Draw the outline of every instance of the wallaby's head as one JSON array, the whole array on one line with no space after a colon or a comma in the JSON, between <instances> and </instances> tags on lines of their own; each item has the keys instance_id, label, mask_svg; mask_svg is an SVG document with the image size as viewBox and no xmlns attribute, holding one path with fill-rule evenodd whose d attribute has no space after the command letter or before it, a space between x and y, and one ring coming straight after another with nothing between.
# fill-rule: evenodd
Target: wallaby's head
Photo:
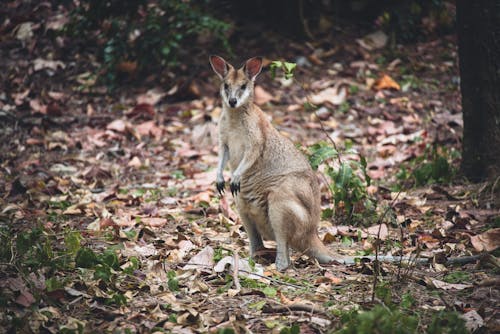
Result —
<instances>
[{"instance_id":1,"label":"wallaby's head","mask_svg":"<svg viewBox=\"0 0 500 334\"><path fill-rule=\"evenodd\" d=\"M222 58L218 56L210 56L210 63L215 73L221 78L222 82L220 91L223 102L226 106L232 109L238 108L243 105L246 105L253 102L254 81L256 77L260 72L262 68L262 57L256 57L248 59L240 69L236 70L232 65L228 63Z\"/></svg>"}]
</instances>

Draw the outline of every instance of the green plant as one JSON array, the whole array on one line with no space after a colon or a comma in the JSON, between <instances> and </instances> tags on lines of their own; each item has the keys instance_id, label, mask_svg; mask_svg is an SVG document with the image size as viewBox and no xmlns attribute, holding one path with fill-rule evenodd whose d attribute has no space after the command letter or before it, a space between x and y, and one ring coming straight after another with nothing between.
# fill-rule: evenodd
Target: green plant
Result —
<instances>
[{"instance_id":1,"label":"green plant","mask_svg":"<svg viewBox=\"0 0 500 334\"><path fill-rule=\"evenodd\" d=\"M470 332L466 328L464 319L459 317L458 313L446 311L442 311L438 313L433 315L431 322L426 331L429 334L465 334Z\"/></svg>"},{"instance_id":2,"label":"green plant","mask_svg":"<svg viewBox=\"0 0 500 334\"><path fill-rule=\"evenodd\" d=\"M322 218L328 218L334 215L340 220L344 220L350 223L362 217L359 213L363 212L363 217L374 217L376 216L371 214L367 215L367 210L371 213L375 213L375 201L367 194L367 188L371 183L371 179L367 173L367 163L365 158L354 150L350 141L345 141L345 146L343 151L339 152L335 143L329 136L330 142L321 141L307 148L307 153L311 166L315 171L322 163L325 167L325 172L331 181L329 186L334 202L334 210L327 208L322 213ZM277 70L283 71L286 79L292 79L297 65L294 63L283 61L272 61L270 67L271 77L275 79ZM305 109L314 111L318 108L308 100L304 104ZM344 159L340 156L355 156L359 159ZM344 103L343 108L350 108L349 103ZM301 85L303 89L307 92L303 85ZM336 164L332 163L336 160Z\"/></svg>"},{"instance_id":3,"label":"green plant","mask_svg":"<svg viewBox=\"0 0 500 334\"><path fill-rule=\"evenodd\" d=\"M203 2L176 0L135 0L129 1L109 0L105 1L95 0L81 0L71 14L71 20L65 30L74 37L84 37L84 43L91 44L98 41L99 58L103 61L104 76L100 78L111 84L116 81L120 72L134 72L155 69L153 68L175 66L180 52L187 49L193 39L201 35L209 35L214 37L229 49L228 43L225 35L229 25L213 17L208 11Z\"/></svg>"},{"instance_id":4,"label":"green plant","mask_svg":"<svg viewBox=\"0 0 500 334\"><path fill-rule=\"evenodd\" d=\"M134 257L120 259L114 246L97 253L84 245L85 240L79 231L68 229L60 233L55 232L42 226L37 226L29 230L18 232L11 226L0 228L0 262L8 264L11 269L7 274L22 278L26 286L36 299L41 298L46 294L62 289L69 283L82 278L82 276L91 277L85 273L92 275L95 280L99 280L101 288L106 289L107 296L104 301L111 304L123 305L128 301L119 287L120 283L127 277L134 277L134 271L140 268L140 261ZM37 278L42 271L44 276L44 288L40 288ZM12 299L0 295L0 304L8 305Z\"/></svg>"},{"instance_id":5,"label":"green plant","mask_svg":"<svg viewBox=\"0 0 500 334\"><path fill-rule=\"evenodd\" d=\"M309 160L313 169L317 170L319 166L323 164L325 168L324 171L330 180L329 186L334 202L335 212L328 211L322 215L329 216L335 214L339 219L343 219L349 222L362 217L358 214L362 212L364 217L368 217L366 214L367 211L374 213L375 207L375 201L367 194L367 188L371 183L371 179L367 173L367 163L365 158L352 149L351 144L347 141L342 156L353 156L359 158L339 159L339 153L333 145L323 141L312 145L308 147Z\"/></svg>"},{"instance_id":6,"label":"green plant","mask_svg":"<svg viewBox=\"0 0 500 334\"><path fill-rule=\"evenodd\" d=\"M272 61L269 67L270 69L271 78L274 79L276 76L276 72L278 69L283 71L285 79L292 79L294 76L294 72L297 66L296 63L289 62L283 61Z\"/></svg>"},{"instance_id":7,"label":"green plant","mask_svg":"<svg viewBox=\"0 0 500 334\"><path fill-rule=\"evenodd\" d=\"M453 164L455 160L459 157L459 152L454 149L450 150L446 148L428 144L425 149L423 154L417 157L405 165L401 166L399 171L396 176L401 181L409 181L416 186L420 186L437 183L448 183L452 180L456 173L456 169Z\"/></svg>"},{"instance_id":8,"label":"green plant","mask_svg":"<svg viewBox=\"0 0 500 334\"><path fill-rule=\"evenodd\" d=\"M381 333L404 334L417 333L418 322L418 318L414 316L408 315L398 310L391 310L388 308L381 305L376 305L374 308L368 311L355 311L344 314L341 318L343 325L342 329L334 332L340 334L360 334Z\"/></svg>"}]
</instances>

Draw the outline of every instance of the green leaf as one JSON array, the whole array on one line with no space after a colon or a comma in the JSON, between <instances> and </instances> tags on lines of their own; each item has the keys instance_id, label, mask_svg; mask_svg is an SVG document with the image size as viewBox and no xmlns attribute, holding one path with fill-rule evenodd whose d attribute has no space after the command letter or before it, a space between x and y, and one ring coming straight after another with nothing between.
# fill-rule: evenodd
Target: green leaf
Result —
<instances>
[{"instance_id":1,"label":"green leaf","mask_svg":"<svg viewBox=\"0 0 500 334\"><path fill-rule=\"evenodd\" d=\"M105 265L109 266L111 268L115 269L119 269L119 261L117 256L115 252L111 250L106 250L104 253L98 256L100 262Z\"/></svg>"},{"instance_id":2,"label":"green leaf","mask_svg":"<svg viewBox=\"0 0 500 334\"><path fill-rule=\"evenodd\" d=\"M170 291L179 291L179 283L175 271L172 270L167 273L167 276L168 280L167 284Z\"/></svg>"},{"instance_id":3,"label":"green leaf","mask_svg":"<svg viewBox=\"0 0 500 334\"><path fill-rule=\"evenodd\" d=\"M70 254L76 254L79 250L81 246L81 242L82 238L81 234L77 231L71 231L65 235L65 239L64 240L66 248Z\"/></svg>"},{"instance_id":4,"label":"green leaf","mask_svg":"<svg viewBox=\"0 0 500 334\"><path fill-rule=\"evenodd\" d=\"M309 159L311 166L314 170L317 170L318 166L328 159L333 158L338 156L338 152L331 146L324 143L319 143L309 147L309 151L312 153L309 157Z\"/></svg>"},{"instance_id":5,"label":"green leaf","mask_svg":"<svg viewBox=\"0 0 500 334\"><path fill-rule=\"evenodd\" d=\"M329 208L327 208L323 210L321 216L322 219L328 219L333 217L334 213L333 209Z\"/></svg>"},{"instance_id":6,"label":"green leaf","mask_svg":"<svg viewBox=\"0 0 500 334\"><path fill-rule=\"evenodd\" d=\"M91 249L87 248L83 248L79 249L76 255L75 262L76 267L85 268L93 268L98 262L98 260L96 254Z\"/></svg>"},{"instance_id":7,"label":"green leaf","mask_svg":"<svg viewBox=\"0 0 500 334\"><path fill-rule=\"evenodd\" d=\"M248 307L252 309L258 310L262 310L262 308L266 305L266 301L265 300L261 300L255 303L251 304L250 303Z\"/></svg>"},{"instance_id":8,"label":"green leaf","mask_svg":"<svg viewBox=\"0 0 500 334\"><path fill-rule=\"evenodd\" d=\"M265 287L262 291L267 297L272 297L276 296L277 292L277 290L269 286Z\"/></svg>"},{"instance_id":9,"label":"green leaf","mask_svg":"<svg viewBox=\"0 0 500 334\"><path fill-rule=\"evenodd\" d=\"M51 292L62 288L64 287L64 284L62 282L58 281L56 277L51 277L45 281L45 284L47 292Z\"/></svg>"},{"instance_id":10,"label":"green leaf","mask_svg":"<svg viewBox=\"0 0 500 334\"><path fill-rule=\"evenodd\" d=\"M352 173L352 169L348 163L342 163L339 169L337 176L335 180L337 187L341 188L345 188L350 182L350 180Z\"/></svg>"},{"instance_id":11,"label":"green leaf","mask_svg":"<svg viewBox=\"0 0 500 334\"><path fill-rule=\"evenodd\" d=\"M294 71L297 65L296 63L286 62L284 62L284 66L287 73L290 73Z\"/></svg>"},{"instance_id":12,"label":"green leaf","mask_svg":"<svg viewBox=\"0 0 500 334\"><path fill-rule=\"evenodd\" d=\"M94 279L100 280L98 279L100 279L106 282L110 282L111 280L112 275L110 267L100 264L99 264L95 266Z\"/></svg>"}]
</instances>

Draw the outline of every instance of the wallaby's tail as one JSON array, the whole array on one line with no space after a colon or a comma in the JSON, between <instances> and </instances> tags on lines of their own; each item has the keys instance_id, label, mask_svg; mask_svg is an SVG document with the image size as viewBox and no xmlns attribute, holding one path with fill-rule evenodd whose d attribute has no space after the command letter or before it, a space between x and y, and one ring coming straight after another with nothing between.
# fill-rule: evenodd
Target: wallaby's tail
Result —
<instances>
[{"instance_id":1,"label":"wallaby's tail","mask_svg":"<svg viewBox=\"0 0 500 334\"><path fill-rule=\"evenodd\" d=\"M334 261L334 257L333 257L328 249L323 243L318 236L317 233L313 233L311 237L310 243L306 252L306 254L317 259L319 263L325 264Z\"/></svg>"}]
</instances>

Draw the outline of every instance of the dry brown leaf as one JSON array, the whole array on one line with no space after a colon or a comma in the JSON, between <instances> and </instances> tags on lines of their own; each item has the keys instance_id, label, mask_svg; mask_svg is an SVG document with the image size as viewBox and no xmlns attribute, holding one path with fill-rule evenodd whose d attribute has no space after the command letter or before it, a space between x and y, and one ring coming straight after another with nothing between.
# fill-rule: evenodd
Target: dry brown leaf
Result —
<instances>
[{"instance_id":1,"label":"dry brown leaf","mask_svg":"<svg viewBox=\"0 0 500 334\"><path fill-rule=\"evenodd\" d=\"M320 105L322 104L327 103L334 105L340 105L346 101L347 97L347 88L344 86L337 83L335 86L327 88L312 96L311 97L311 103Z\"/></svg>"},{"instance_id":2,"label":"dry brown leaf","mask_svg":"<svg viewBox=\"0 0 500 334\"><path fill-rule=\"evenodd\" d=\"M142 163L140 159L136 156L135 156L128 162L127 166L136 168L140 168L142 165Z\"/></svg>"},{"instance_id":3,"label":"dry brown leaf","mask_svg":"<svg viewBox=\"0 0 500 334\"><path fill-rule=\"evenodd\" d=\"M136 72L138 65L136 61L123 61L116 65L116 71L123 73L128 73L126 74L132 75Z\"/></svg>"},{"instance_id":4,"label":"dry brown leaf","mask_svg":"<svg viewBox=\"0 0 500 334\"><path fill-rule=\"evenodd\" d=\"M476 251L481 252L485 251L488 252L493 251L500 246L500 228L494 228L496 229L491 229L481 234L477 235L471 237L471 242Z\"/></svg>"},{"instance_id":5,"label":"dry brown leaf","mask_svg":"<svg viewBox=\"0 0 500 334\"><path fill-rule=\"evenodd\" d=\"M60 68L64 70L66 66L63 62L59 61L51 60L46 60L39 58L38 58L33 61L34 71L39 71L43 69L49 69L55 71Z\"/></svg>"},{"instance_id":6,"label":"dry brown leaf","mask_svg":"<svg viewBox=\"0 0 500 334\"><path fill-rule=\"evenodd\" d=\"M47 105L41 103L39 99L33 99L29 102L32 112L32 114L37 114L37 113L45 115L46 113L47 115Z\"/></svg>"},{"instance_id":7,"label":"dry brown leaf","mask_svg":"<svg viewBox=\"0 0 500 334\"><path fill-rule=\"evenodd\" d=\"M366 230L366 234L363 230L361 234L363 238L365 238L369 236L372 237L378 237L382 240L386 240L389 234L388 228L386 224L378 224L380 225L375 225L370 227Z\"/></svg>"},{"instance_id":8,"label":"dry brown leaf","mask_svg":"<svg viewBox=\"0 0 500 334\"><path fill-rule=\"evenodd\" d=\"M465 325L471 334L472 333L476 330L484 326L484 321L482 317L480 316L476 310L472 310L468 312L461 315L461 318L465 320Z\"/></svg>"},{"instance_id":9,"label":"dry brown leaf","mask_svg":"<svg viewBox=\"0 0 500 334\"><path fill-rule=\"evenodd\" d=\"M154 106L167 94L165 92L157 88L149 90L144 94L139 95L137 98L137 105L146 104Z\"/></svg>"},{"instance_id":10,"label":"dry brown leaf","mask_svg":"<svg viewBox=\"0 0 500 334\"><path fill-rule=\"evenodd\" d=\"M111 130L118 132L123 133L130 127L130 124L127 122L123 120L119 119L113 121L106 126L106 129Z\"/></svg>"},{"instance_id":11,"label":"dry brown leaf","mask_svg":"<svg viewBox=\"0 0 500 334\"><path fill-rule=\"evenodd\" d=\"M383 31L379 30L374 32L367 35L360 39L356 39L356 41L360 46L369 51L382 48L386 45L388 41L388 37Z\"/></svg>"},{"instance_id":12,"label":"dry brown leaf","mask_svg":"<svg viewBox=\"0 0 500 334\"><path fill-rule=\"evenodd\" d=\"M206 272L212 272L212 267L213 269L214 262L213 258L214 252L213 248L209 246L204 247L199 253L192 257L188 262L182 269L185 270L190 270L194 269Z\"/></svg>"},{"instance_id":13,"label":"dry brown leaf","mask_svg":"<svg viewBox=\"0 0 500 334\"><path fill-rule=\"evenodd\" d=\"M254 102L258 105L263 105L273 100L273 96L261 87L262 86L256 85L254 91Z\"/></svg>"},{"instance_id":14,"label":"dry brown leaf","mask_svg":"<svg viewBox=\"0 0 500 334\"><path fill-rule=\"evenodd\" d=\"M27 290L23 290L20 294L16 299L15 302L20 305L25 307L29 307L31 305L36 301L32 294Z\"/></svg>"},{"instance_id":15,"label":"dry brown leaf","mask_svg":"<svg viewBox=\"0 0 500 334\"><path fill-rule=\"evenodd\" d=\"M430 286L438 289L447 290L462 290L470 288L474 287L473 286L472 284L449 283L429 277L425 277L424 280L428 286Z\"/></svg>"},{"instance_id":16,"label":"dry brown leaf","mask_svg":"<svg viewBox=\"0 0 500 334\"><path fill-rule=\"evenodd\" d=\"M238 263L237 268L240 276L247 277L251 279L263 279L264 270L263 266L257 263L252 267L247 259L238 258ZM234 256L226 256L219 261L214 267L214 271L219 273L224 271L227 265L228 265L232 268L235 264Z\"/></svg>"},{"instance_id":17,"label":"dry brown leaf","mask_svg":"<svg viewBox=\"0 0 500 334\"><path fill-rule=\"evenodd\" d=\"M383 74L377 81L374 85L373 88L378 91L386 89L391 89L398 90L398 92L401 88L399 84L387 74Z\"/></svg>"},{"instance_id":18,"label":"dry brown leaf","mask_svg":"<svg viewBox=\"0 0 500 334\"><path fill-rule=\"evenodd\" d=\"M145 225L152 227L161 227L165 225L168 221L168 220L164 218L154 217L142 217L141 220L141 222Z\"/></svg>"}]
</instances>

